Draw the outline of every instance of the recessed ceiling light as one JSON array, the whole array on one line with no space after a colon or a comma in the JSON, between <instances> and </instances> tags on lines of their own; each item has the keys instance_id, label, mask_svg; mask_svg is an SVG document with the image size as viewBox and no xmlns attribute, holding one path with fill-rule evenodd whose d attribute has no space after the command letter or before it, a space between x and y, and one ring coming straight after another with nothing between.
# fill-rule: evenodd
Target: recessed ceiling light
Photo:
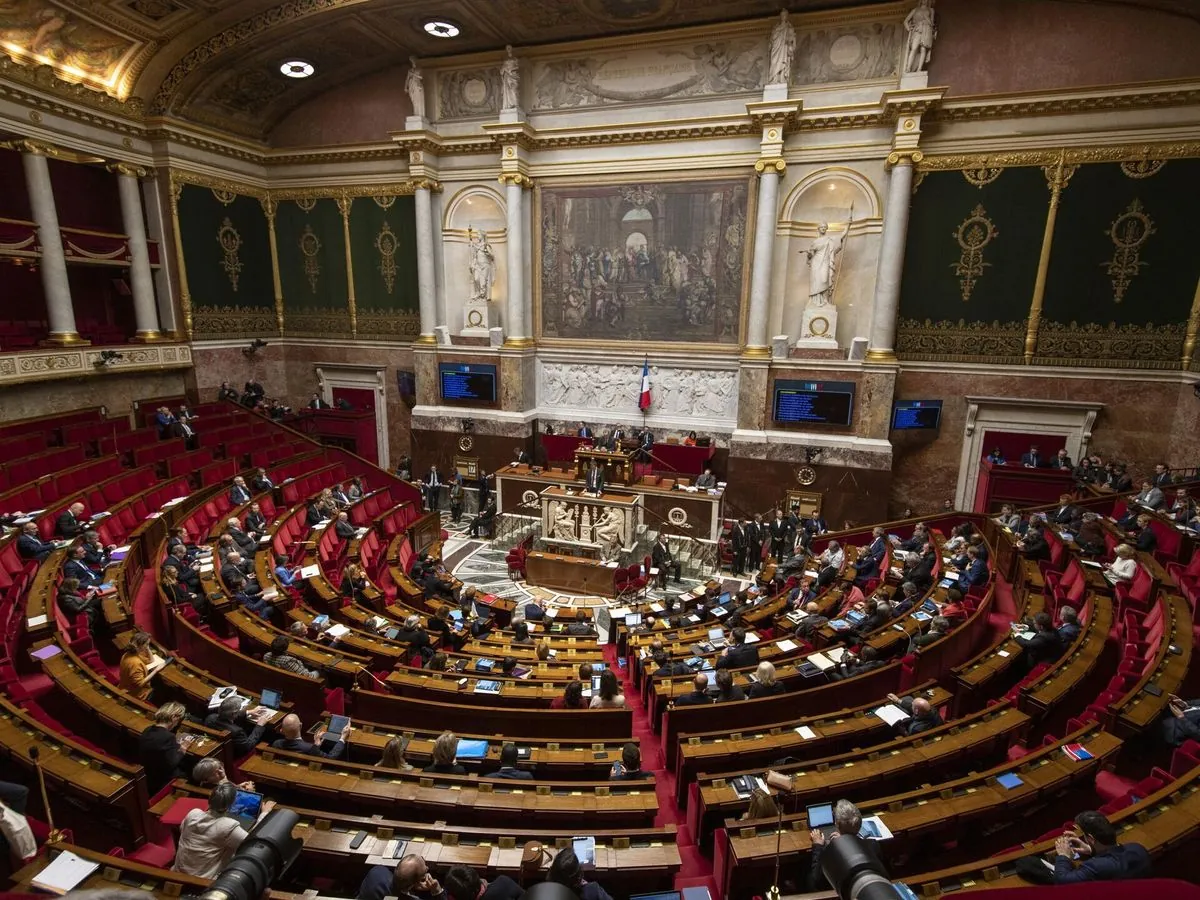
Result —
<instances>
[{"instance_id":1,"label":"recessed ceiling light","mask_svg":"<svg viewBox=\"0 0 1200 900\"><path fill-rule=\"evenodd\" d=\"M290 78L302 79L312 76L315 72L315 68L313 64L303 60L288 60L281 64L280 69L281 73Z\"/></svg>"},{"instance_id":2,"label":"recessed ceiling light","mask_svg":"<svg viewBox=\"0 0 1200 900\"><path fill-rule=\"evenodd\" d=\"M452 38L457 36L461 33L459 27L448 22L437 20L431 20L424 23L423 27L426 32L432 36L440 38Z\"/></svg>"}]
</instances>

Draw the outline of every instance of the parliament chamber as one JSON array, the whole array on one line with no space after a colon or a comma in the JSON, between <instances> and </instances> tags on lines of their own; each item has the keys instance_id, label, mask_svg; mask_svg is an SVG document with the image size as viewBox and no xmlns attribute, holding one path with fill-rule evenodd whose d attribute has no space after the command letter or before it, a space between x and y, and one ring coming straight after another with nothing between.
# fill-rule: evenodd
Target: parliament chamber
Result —
<instances>
[{"instance_id":1,"label":"parliament chamber","mask_svg":"<svg viewBox=\"0 0 1200 900\"><path fill-rule=\"evenodd\" d=\"M104 889L113 900L204 895L219 900L726 900L990 896L1197 897L1200 838L1200 541L1200 257L1193 250L1200 160L1200 9L1174 0L17 0L0 3L0 873L7 897Z\"/></svg>"}]
</instances>

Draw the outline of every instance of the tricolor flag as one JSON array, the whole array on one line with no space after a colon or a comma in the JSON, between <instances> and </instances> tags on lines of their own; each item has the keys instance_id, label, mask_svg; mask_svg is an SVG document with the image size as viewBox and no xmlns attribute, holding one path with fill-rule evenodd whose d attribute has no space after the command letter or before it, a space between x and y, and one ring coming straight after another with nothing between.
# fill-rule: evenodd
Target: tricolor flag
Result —
<instances>
[{"instance_id":1,"label":"tricolor flag","mask_svg":"<svg viewBox=\"0 0 1200 900\"><path fill-rule=\"evenodd\" d=\"M648 359L644 361L641 383L641 390L639 400L639 409L643 411L647 410L651 405L651 394L648 365Z\"/></svg>"}]
</instances>

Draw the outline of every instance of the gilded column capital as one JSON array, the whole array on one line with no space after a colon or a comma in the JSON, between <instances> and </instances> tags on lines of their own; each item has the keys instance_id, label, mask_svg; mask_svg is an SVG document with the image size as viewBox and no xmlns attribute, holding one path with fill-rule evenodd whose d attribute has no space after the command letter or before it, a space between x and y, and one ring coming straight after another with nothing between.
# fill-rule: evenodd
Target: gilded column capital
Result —
<instances>
[{"instance_id":1,"label":"gilded column capital","mask_svg":"<svg viewBox=\"0 0 1200 900\"><path fill-rule=\"evenodd\" d=\"M414 190L427 190L434 193L439 193L443 191L443 186L441 182L435 179L429 178L419 178L412 180L411 184Z\"/></svg>"},{"instance_id":2,"label":"gilded column capital","mask_svg":"<svg viewBox=\"0 0 1200 900\"><path fill-rule=\"evenodd\" d=\"M768 157L757 160L754 167L757 174L761 175L769 171L782 174L786 171L787 165L785 160L781 157Z\"/></svg>"},{"instance_id":3,"label":"gilded column capital","mask_svg":"<svg viewBox=\"0 0 1200 900\"><path fill-rule=\"evenodd\" d=\"M512 184L527 189L533 188L534 183L533 179L521 172L503 172L498 177L498 182L506 186Z\"/></svg>"},{"instance_id":4,"label":"gilded column capital","mask_svg":"<svg viewBox=\"0 0 1200 900\"><path fill-rule=\"evenodd\" d=\"M118 175L132 177L138 179L146 178L151 173L149 169L129 163L120 161L107 164L105 168L110 172Z\"/></svg>"},{"instance_id":5,"label":"gilded column capital","mask_svg":"<svg viewBox=\"0 0 1200 900\"><path fill-rule=\"evenodd\" d=\"M890 153L887 159L887 167L890 168L902 163L910 165L915 165L921 163L925 157L923 151L916 149L905 149L903 150L895 150Z\"/></svg>"},{"instance_id":6,"label":"gilded column capital","mask_svg":"<svg viewBox=\"0 0 1200 900\"><path fill-rule=\"evenodd\" d=\"M59 148L49 143L28 139L10 141L7 146L12 149L24 153L59 158L65 155Z\"/></svg>"}]
</instances>

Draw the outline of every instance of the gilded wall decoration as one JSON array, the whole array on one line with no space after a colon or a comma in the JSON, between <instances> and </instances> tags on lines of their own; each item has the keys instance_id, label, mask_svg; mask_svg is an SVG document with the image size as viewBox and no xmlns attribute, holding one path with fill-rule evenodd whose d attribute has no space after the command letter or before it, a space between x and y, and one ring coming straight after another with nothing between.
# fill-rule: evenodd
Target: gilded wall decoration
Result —
<instances>
[{"instance_id":1,"label":"gilded wall decoration","mask_svg":"<svg viewBox=\"0 0 1200 900\"><path fill-rule=\"evenodd\" d=\"M287 334L293 336L327 337L332 336L349 336L351 332L350 316L348 308L320 307L295 307L290 305L286 308L285 321Z\"/></svg>"},{"instance_id":2,"label":"gilded wall decoration","mask_svg":"<svg viewBox=\"0 0 1200 900\"><path fill-rule=\"evenodd\" d=\"M1033 364L1064 366L1086 366L1165 370L1178 369L1187 329L1186 323L1127 325L1088 323L1084 324L1043 321L1040 326L1037 351Z\"/></svg>"},{"instance_id":3,"label":"gilded wall decoration","mask_svg":"<svg viewBox=\"0 0 1200 900\"><path fill-rule=\"evenodd\" d=\"M398 247L397 238L389 223L385 220L375 240L375 245L380 257L378 268L383 280L387 294L391 295L394 289L397 271L396 260L396 254Z\"/></svg>"},{"instance_id":4,"label":"gilded wall decoration","mask_svg":"<svg viewBox=\"0 0 1200 900\"><path fill-rule=\"evenodd\" d=\"M997 237L999 233L989 218L983 206L979 203L972 211L971 215L964 219L955 232L954 236L961 250L960 260L952 265L959 280L963 302L968 301L978 279L982 278L990 264L984 260L983 251L991 241Z\"/></svg>"},{"instance_id":5,"label":"gilded wall decoration","mask_svg":"<svg viewBox=\"0 0 1200 900\"><path fill-rule=\"evenodd\" d=\"M1027 326L1026 321L994 322L941 321L923 320L900 318L897 325L896 353L902 360L949 362L987 362L997 364L1019 365L1023 363L1024 342Z\"/></svg>"},{"instance_id":6,"label":"gilded wall decoration","mask_svg":"<svg viewBox=\"0 0 1200 900\"><path fill-rule=\"evenodd\" d=\"M755 91L761 88L766 67L765 46L761 40L704 42L660 48L638 49L628 52L535 63L532 68L533 110L552 110Z\"/></svg>"},{"instance_id":7,"label":"gilded wall decoration","mask_svg":"<svg viewBox=\"0 0 1200 900\"><path fill-rule=\"evenodd\" d=\"M544 337L601 340L738 343L744 278L748 181L732 180L544 187L540 189L540 237L541 269L537 286L538 331Z\"/></svg>"},{"instance_id":8,"label":"gilded wall decoration","mask_svg":"<svg viewBox=\"0 0 1200 900\"><path fill-rule=\"evenodd\" d=\"M420 332L419 313L367 308L360 306L357 312L357 320L359 336L365 335L377 338L416 338Z\"/></svg>"},{"instance_id":9,"label":"gilded wall decoration","mask_svg":"<svg viewBox=\"0 0 1200 900\"><path fill-rule=\"evenodd\" d=\"M496 115L499 110L499 71L497 66L445 72L438 75L438 107L440 120Z\"/></svg>"},{"instance_id":10,"label":"gilded wall decoration","mask_svg":"<svg viewBox=\"0 0 1200 900\"><path fill-rule=\"evenodd\" d=\"M306 225L299 239L299 247L304 259L303 264L305 277L309 282L312 292L316 294L318 281L321 272L319 260L319 256L322 245L310 225Z\"/></svg>"},{"instance_id":11,"label":"gilded wall decoration","mask_svg":"<svg viewBox=\"0 0 1200 900\"><path fill-rule=\"evenodd\" d=\"M1159 172L1166 164L1166 160L1160 159L1139 159L1121 162L1121 170L1127 177L1135 179L1142 179L1151 177Z\"/></svg>"},{"instance_id":12,"label":"gilded wall decoration","mask_svg":"<svg viewBox=\"0 0 1200 900\"><path fill-rule=\"evenodd\" d=\"M224 206L230 206L238 198L238 192L232 190L212 188L212 193L215 199Z\"/></svg>"},{"instance_id":13,"label":"gilded wall decoration","mask_svg":"<svg viewBox=\"0 0 1200 900\"><path fill-rule=\"evenodd\" d=\"M900 21L851 24L799 32L793 85L803 87L819 84L898 78L901 46L906 36Z\"/></svg>"},{"instance_id":14,"label":"gilded wall decoration","mask_svg":"<svg viewBox=\"0 0 1200 900\"><path fill-rule=\"evenodd\" d=\"M298 207L306 213L310 213L315 207L317 203L317 197L297 197L294 201Z\"/></svg>"},{"instance_id":15,"label":"gilded wall decoration","mask_svg":"<svg viewBox=\"0 0 1200 900\"><path fill-rule=\"evenodd\" d=\"M278 333L274 309L270 307L218 306L197 305L193 307L193 329L197 338L216 337L252 337Z\"/></svg>"},{"instance_id":16,"label":"gilded wall decoration","mask_svg":"<svg viewBox=\"0 0 1200 900\"><path fill-rule=\"evenodd\" d=\"M979 166L979 167L964 169L962 173L967 182L981 189L985 186L997 180L1004 170L1004 167L986 166Z\"/></svg>"},{"instance_id":17,"label":"gilded wall decoration","mask_svg":"<svg viewBox=\"0 0 1200 900\"><path fill-rule=\"evenodd\" d=\"M242 238L228 217L223 220L217 235L217 241L221 248L223 253L222 267L228 277L234 292L238 291L238 282L243 265L239 257L239 251L242 245Z\"/></svg>"},{"instance_id":18,"label":"gilded wall decoration","mask_svg":"<svg viewBox=\"0 0 1200 900\"><path fill-rule=\"evenodd\" d=\"M1114 302L1120 303L1133 280L1147 263L1140 259L1141 250L1150 236L1155 233L1153 222L1143 210L1140 200L1135 198L1121 215L1114 220L1108 232L1115 247L1113 258L1102 264L1112 280Z\"/></svg>"}]
</instances>

